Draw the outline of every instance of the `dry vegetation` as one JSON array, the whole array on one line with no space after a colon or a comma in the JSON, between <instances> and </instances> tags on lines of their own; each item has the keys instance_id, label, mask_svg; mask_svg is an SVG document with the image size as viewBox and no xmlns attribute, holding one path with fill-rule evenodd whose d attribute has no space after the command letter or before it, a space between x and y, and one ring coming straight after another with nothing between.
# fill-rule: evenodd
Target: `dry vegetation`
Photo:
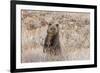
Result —
<instances>
[{"instance_id":1,"label":"dry vegetation","mask_svg":"<svg viewBox=\"0 0 100 73\"><path fill-rule=\"evenodd\" d=\"M31 62L36 62L53 61L76 60L86 60L90 58L90 15L89 13L85 13L67 12L62 12L40 11L22 10L21 16L22 26L22 44L21 43L22 47L22 63ZM60 27L59 28L59 36L61 47L61 55L55 55L57 56L46 54L48 53L43 53L43 51L44 41L47 34L48 24L46 24L53 21L54 23L54 21L58 23Z\"/></svg>"}]
</instances>

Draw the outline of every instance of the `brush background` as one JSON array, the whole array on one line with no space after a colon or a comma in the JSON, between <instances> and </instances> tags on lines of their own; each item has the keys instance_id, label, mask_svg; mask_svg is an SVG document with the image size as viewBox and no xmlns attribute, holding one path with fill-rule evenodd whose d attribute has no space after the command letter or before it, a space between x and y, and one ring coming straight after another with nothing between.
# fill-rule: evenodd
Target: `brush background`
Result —
<instances>
[{"instance_id":1,"label":"brush background","mask_svg":"<svg viewBox=\"0 0 100 73\"><path fill-rule=\"evenodd\" d=\"M0 48L0 73L10 73L10 0L1 0L0 3L0 20L1 18L0 23L0 35L1 33L0 38L0 45L1 43ZM98 32L98 41L97 39L98 43L98 52L97 50L98 54L97 52L98 58L98 67L96 68L91 68L79 69L63 70L48 71L36 72L22 72L25 73L76 73L74 72L79 73L88 73L86 72L91 73L99 73L100 71L100 56L99 58L100 54L100 48L99 50L100 46L100 37L99 39L100 35L100 27L99 29L100 25L99 26L100 22L100 0L32 0L35 1L45 1L50 2L69 3L83 4L96 5L97 3L98 7L98 28L97 26L98 30L97 28Z\"/></svg>"},{"instance_id":2,"label":"brush background","mask_svg":"<svg viewBox=\"0 0 100 73\"><path fill-rule=\"evenodd\" d=\"M57 11L59 12L51 11L43 11L21 10L21 19L22 25L21 23L22 33L21 31L22 36L21 36L22 41L21 46L22 44L22 53L21 51L22 57L22 63L26 62L32 62L49 61L54 61L75 60L86 60L90 58L90 14L85 12L82 13L78 12L65 12ZM45 53L43 53L44 42L47 35L48 24L52 22L54 22L54 24L59 24L59 39L62 52L62 54L60 55L55 56L51 56ZM52 23L51 27L53 25Z\"/></svg>"}]
</instances>

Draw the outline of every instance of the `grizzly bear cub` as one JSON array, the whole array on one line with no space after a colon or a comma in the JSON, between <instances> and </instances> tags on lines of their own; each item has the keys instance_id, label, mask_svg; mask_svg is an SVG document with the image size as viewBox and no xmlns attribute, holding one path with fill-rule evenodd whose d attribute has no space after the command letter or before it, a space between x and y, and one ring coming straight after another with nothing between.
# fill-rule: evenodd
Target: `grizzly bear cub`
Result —
<instances>
[{"instance_id":1,"label":"grizzly bear cub","mask_svg":"<svg viewBox=\"0 0 100 73\"><path fill-rule=\"evenodd\" d=\"M43 52L46 53L50 54L51 55L57 55L61 53L61 49L59 39L59 24L50 24L52 23L48 24L47 34L44 44Z\"/></svg>"}]
</instances>

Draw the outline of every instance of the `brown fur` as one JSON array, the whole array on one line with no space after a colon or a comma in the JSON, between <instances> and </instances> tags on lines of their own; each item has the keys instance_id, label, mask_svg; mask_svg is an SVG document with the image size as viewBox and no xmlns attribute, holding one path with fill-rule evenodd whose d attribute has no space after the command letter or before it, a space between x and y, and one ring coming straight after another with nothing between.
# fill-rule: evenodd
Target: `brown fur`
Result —
<instances>
[{"instance_id":1,"label":"brown fur","mask_svg":"<svg viewBox=\"0 0 100 73\"><path fill-rule=\"evenodd\" d=\"M47 53L51 55L56 55L60 54L61 51L59 39L59 26L60 25L56 24L51 25L53 24L49 24L47 32L47 35L45 40L43 52Z\"/></svg>"}]
</instances>

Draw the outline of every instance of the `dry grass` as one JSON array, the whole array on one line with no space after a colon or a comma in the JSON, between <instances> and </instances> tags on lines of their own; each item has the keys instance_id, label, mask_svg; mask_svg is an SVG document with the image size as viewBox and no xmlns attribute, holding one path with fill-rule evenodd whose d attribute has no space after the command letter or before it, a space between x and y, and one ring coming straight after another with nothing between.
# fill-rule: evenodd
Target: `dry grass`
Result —
<instances>
[{"instance_id":1,"label":"dry grass","mask_svg":"<svg viewBox=\"0 0 100 73\"><path fill-rule=\"evenodd\" d=\"M90 58L90 15L89 13L85 13L67 12L59 12L41 11L34 11L22 10L22 28L22 60L23 63L28 62L39 62L50 61L54 61L71 60L86 60ZM45 38L47 34L48 23L52 22L56 22L60 25L59 30L60 41L62 53L61 55L53 56L46 53L43 53L43 47Z\"/></svg>"}]
</instances>

